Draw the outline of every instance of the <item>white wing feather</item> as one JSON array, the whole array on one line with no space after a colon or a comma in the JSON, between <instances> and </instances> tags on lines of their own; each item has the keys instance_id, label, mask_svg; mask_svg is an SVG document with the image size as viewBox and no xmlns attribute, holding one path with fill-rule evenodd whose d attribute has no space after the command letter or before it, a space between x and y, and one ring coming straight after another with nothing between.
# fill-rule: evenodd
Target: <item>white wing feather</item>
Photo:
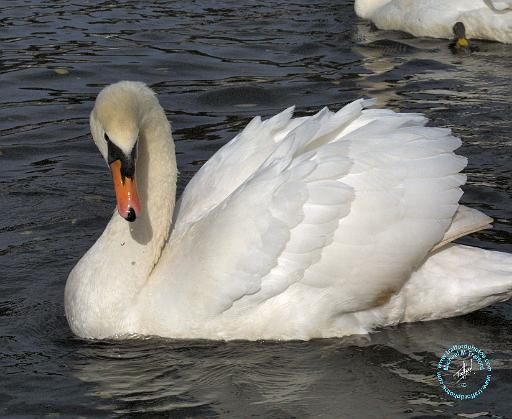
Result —
<instances>
[{"instance_id":1,"label":"white wing feather","mask_svg":"<svg viewBox=\"0 0 512 419\"><path fill-rule=\"evenodd\" d=\"M459 174L466 164L466 159L452 153L461 143L446 129L424 127L427 118L416 114L401 114L386 110L361 110L367 102L357 100L336 113L325 110L310 118L291 119L290 109L265 122L255 118L245 130L203 167L185 191L176 226L160 265L171 267L173 272L165 272L165 279L195 319L241 316L251 320L251 332L264 337L266 325L276 322L271 313L282 313L284 306L290 311L289 319L283 320L283 333L313 337L319 329L328 334L326 323L336 327L336 321L340 316L378 306L401 289L415 268L420 265L432 248L442 240L457 210L465 177ZM273 323L271 336L279 335ZM194 282L185 281L186 277L195 278Z\"/></svg>"},{"instance_id":2,"label":"white wing feather","mask_svg":"<svg viewBox=\"0 0 512 419\"><path fill-rule=\"evenodd\" d=\"M179 234L181 229L200 219L221 202L250 176L274 150L280 134L287 131L290 123L294 108L291 107L270 119L263 122L259 116L252 119L245 129L213 155L194 176L187 186L186 190L180 200L175 215L176 221L175 226L175 233Z\"/></svg>"}]
</instances>

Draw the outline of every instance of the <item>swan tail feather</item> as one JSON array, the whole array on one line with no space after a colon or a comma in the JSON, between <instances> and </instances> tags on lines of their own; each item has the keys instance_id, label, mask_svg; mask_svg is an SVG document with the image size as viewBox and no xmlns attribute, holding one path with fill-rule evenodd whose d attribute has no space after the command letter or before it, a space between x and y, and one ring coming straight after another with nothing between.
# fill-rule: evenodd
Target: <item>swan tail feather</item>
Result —
<instances>
[{"instance_id":1,"label":"swan tail feather","mask_svg":"<svg viewBox=\"0 0 512 419\"><path fill-rule=\"evenodd\" d=\"M463 315L495 303L506 301L512 297L512 254L486 250L468 246L451 244L431 255L425 262L413 275L402 291L405 304L405 315L403 321L407 322L432 320Z\"/></svg>"},{"instance_id":2,"label":"swan tail feather","mask_svg":"<svg viewBox=\"0 0 512 419\"><path fill-rule=\"evenodd\" d=\"M460 205L455 215L449 228L444 235L443 239L438 244L433 247L432 251L437 250L459 238L481 230L492 228L491 222L494 220L480 211L461 205Z\"/></svg>"}]
</instances>

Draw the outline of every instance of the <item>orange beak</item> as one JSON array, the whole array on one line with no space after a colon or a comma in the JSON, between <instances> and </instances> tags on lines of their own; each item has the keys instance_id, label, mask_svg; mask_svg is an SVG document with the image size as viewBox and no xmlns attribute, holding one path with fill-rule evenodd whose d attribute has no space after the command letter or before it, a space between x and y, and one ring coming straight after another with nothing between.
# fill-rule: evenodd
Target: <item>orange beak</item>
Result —
<instances>
[{"instance_id":1,"label":"orange beak","mask_svg":"<svg viewBox=\"0 0 512 419\"><path fill-rule=\"evenodd\" d=\"M141 207L137 192L135 181L133 178L121 175L121 160L115 160L110 164L116 197L117 205L117 209L120 215L128 221L133 222L141 213Z\"/></svg>"}]
</instances>

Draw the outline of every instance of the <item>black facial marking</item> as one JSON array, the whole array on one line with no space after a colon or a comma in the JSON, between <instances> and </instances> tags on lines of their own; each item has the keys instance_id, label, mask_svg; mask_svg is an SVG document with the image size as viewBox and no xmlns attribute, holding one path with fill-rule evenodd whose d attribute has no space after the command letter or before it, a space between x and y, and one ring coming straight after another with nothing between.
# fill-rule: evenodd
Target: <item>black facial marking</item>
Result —
<instances>
[{"instance_id":1,"label":"black facial marking","mask_svg":"<svg viewBox=\"0 0 512 419\"><path fill-rule=\"evenodd\" d=\"M135 144L130 154L130 156L126 156L122 150L110 140L106 132L104 136L108 146L108 165L117 160L121 160L121 171L122 181L126 177L133 179L135 170L136 152L137 148L137 144Z\"/></svg>"}]
</instances>

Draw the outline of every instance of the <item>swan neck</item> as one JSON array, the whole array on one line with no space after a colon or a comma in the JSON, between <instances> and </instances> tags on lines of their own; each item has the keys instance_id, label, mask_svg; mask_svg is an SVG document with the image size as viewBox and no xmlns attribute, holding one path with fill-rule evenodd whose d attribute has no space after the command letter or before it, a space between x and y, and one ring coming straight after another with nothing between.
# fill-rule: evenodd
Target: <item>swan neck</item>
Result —
<instances>
[{"instance_id":1,"label":"swan neck","mask_svg":"<svg viewBox=\"0 0 512 419\"><path fill-rule=\"evenodd\" d=\"M163 110L155 100L154 106L149 106L152 102L143 104L145 111L141 116L139 124L138 154L135 171L135 177L142 210L140 215L135 221L130 223L124 219L115 211L107 227L95 247L108 246L109 252L101 257L111 260L110 266L122 274L136 287L142 286L149 276L153 268L159 260L161 253L169 235L175 200L177 172L174 144L172 139L171 128ZM109 281L115 281L111 276Z\"/></svg>"},{"instance_id":2,"label":"swan neck","mask_svg":"<svg viewBox=\"0 0 512 419\"><path fill-rule=\"evenodd\" d=\"M135 167L135 178L141 205L141 212L135 221L130 223L120 216L116 210L101 236L77 264L69 275L65 292L65 308L68 321L75 334L85 337L104 337L130 333L137 329L138 319L131 307L135 305L139 293L149 279L153 269L158 262L169 234L175 201L177 172L174 146L170 125L154 94L143 85L125 84L126 91L138 93L127 97L131 100L130 109L133 117L130 121L136 123L138 128L138 149ZM99 129L98 121L93 113L91 120L91 128L96 142L100 147L103 134ZM120 106L128 102L123 101Z\"/></svg>"},{"instance_id":3,"label":"swan neck","mask_svg":"<svg viewBox=\"0 0 512 419\"><path fill-rule=\"evenodd\" d=\"M139 139L138 157L135 176L142 202L142 213L138 220L129 224L130 238L140 245L144 245L147 254L145 260L147 264L147 276L158 261L170 231L175 201L177 172L174 144L169 123L162 108L157 104L155 108L142 117Z\"/></svg>"}]
</instances>

